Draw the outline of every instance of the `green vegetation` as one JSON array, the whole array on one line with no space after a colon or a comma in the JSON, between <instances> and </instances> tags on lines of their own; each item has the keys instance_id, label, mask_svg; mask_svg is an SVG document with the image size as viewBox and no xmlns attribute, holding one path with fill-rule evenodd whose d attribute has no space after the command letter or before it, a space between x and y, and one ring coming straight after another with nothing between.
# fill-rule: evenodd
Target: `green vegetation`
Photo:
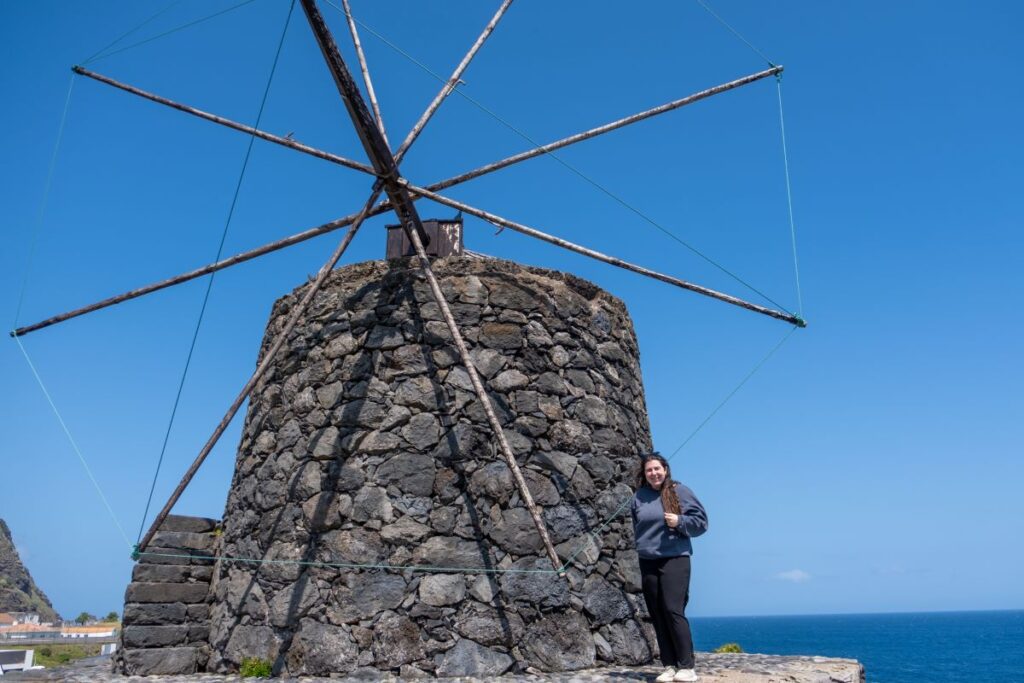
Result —
<instances>
[{"instance_id":1,"label":"green vegetation","mask_svg":"<svg viewBox=\"0 0 1024 683\"><path fill-rule=\"evenodd\" d=\"M88 612L82 612L75 618L74 622L80 625L84 625L89 622L96 621L96 617Z\"/></svg>"},{"instance_id":2,"label":"green vegetation","mask_svg":"<svg viewBox=\"0 0 1024 683\"><path fill-rule=\"evenodd\" d=\"M115 611L111 611L104 617L103 622L119 622L119 614Z\"/></svg>"},{"instance_id":3,"label":"green vegetation","mask_svg":"<svg viewBox=\"0 0 1024 683\"><path fill-rule=\"evenodd\" d=\"M738 643L732 642L734 643L726 643L720 646L713 651L716 653L743 653L743 649L741 647Z\"/></svg>"},{"instance_id":4,"label":"green vegetation","mask_svg":"<svg viewBox=\"0 0 1024 683\"><path fill-rule=\"evenodd\" d=\"M264 678L269 678L272 674L272 667L270 662L256 657L251 657L243 660L240 670L241 677Z\"/></svg>"},{"instance_id":5,"label":"green vegetation","mask_svg":"<svg viewBox=\"0 0 1024 683\"><path fill-rule=\"evenodd\" d=\"M4 646L5 649L30 650L35 650L34 664L49 668L67 664L76 660L100 655L100 644L53 644L40 646Z\"/></svg>"}]
</instances>

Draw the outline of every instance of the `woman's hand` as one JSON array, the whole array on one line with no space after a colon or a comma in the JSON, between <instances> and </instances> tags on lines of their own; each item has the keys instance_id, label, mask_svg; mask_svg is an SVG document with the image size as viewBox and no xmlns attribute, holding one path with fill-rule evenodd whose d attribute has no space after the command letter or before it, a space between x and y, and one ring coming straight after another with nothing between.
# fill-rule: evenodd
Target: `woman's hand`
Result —
<instances>
[{"instance_id":1,"label":"woman's hand","mask_svg":"<svg viewBox=\"0 0 1024 683\"><path fill-rule=\"evenodd\" d=\"M666 525L671 528L676 528L679 524L679 515L670 513L664 513L664 517Z\"/></svg>"}]
</instances>

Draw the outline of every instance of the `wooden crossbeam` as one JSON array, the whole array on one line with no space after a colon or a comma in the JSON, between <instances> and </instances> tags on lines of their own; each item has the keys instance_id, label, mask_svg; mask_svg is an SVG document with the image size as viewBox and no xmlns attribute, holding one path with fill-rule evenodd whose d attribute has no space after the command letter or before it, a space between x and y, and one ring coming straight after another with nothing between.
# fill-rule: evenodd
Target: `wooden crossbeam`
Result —
<instances>
[{"instance_id":1,"label":"wooden crossbeam","mask_svg":"<svg viewBox=\"0 0 1024 683\"><path fill-rule=\"evenodd\" d=\"M129 93L211 122L216 123L253 136L327 161L372 175L376 174L374 169L368 165L303 144L289 137L279 136L169 99L102 75L79 66L73 66L73 72Z\"/></svg>"},{"instance_id":2,"label":"wooden crossbeam","mask_svg":"<svg viewBox=\"0 0 1024 683\"><path fill-rule=\"evenodd\" d=\"M499 21L511 4L512 0L505 0L470 49L466 54L444 86L414 126L394 156L399 162L443 101L452 93L460 82L462 75L480 48L493 31Z\"/></svg>"},{"instance_id":3,"label":"wooden crossbeam","mask_svg":"<svg viewBox=\"0 0 1024 683\"><path fill-rule=\"evenodd\" d=\"M386 144L390 147L387 137L382 115L376 96L365 55L362 46L356 24L348 0L341 0L358 59L363 79L374 115L376 123Z\"/></svg>"},{"instance_id":4,"label":"wooden crossbeam","mask_svg":"<svg viewBox=\"0 0 1024 683\"><path fill-rule=\"evenodd\" d=\"M418 214L405 188L397 183L399 176L398 168L389 148L366 105L314 0L301 0L303 9L318 45L363 146L379 178L378 185L382 186L403 226L417 232L425 244L429 241Z\"/></svg>"},{"instance_id":5,"label":"wooden crossbeam","mask_svg":"<svg viewBox=\"0 0 1024 683\"><path fill-rule=\"evenodd\" d=\"M368 216L381 191L379 188L375 188L357 216L350 231L345 235L329 259L320 269L300 301L292 308L283 329L279 332L261 362L241 390L161 510L148 530L135 549L136 555L145 550L175 505L254 387L270 368L277 353L287 340L289 335L328 276L351 242L361 224Z\"/></svg>"},{"instance_id":6,"label":"wooden crossbeam","mask_svg":"<svg viewBox=\"0 0 1024 683\"><path fill-rule=\"evenodd\" d=\"M519 223L512 221L425 189L407 183L407 188L413 193L483 219L495 225L502 226L597 260L691 291L758 313L788 322L799 327L806 327L806 321L797 316L748 302L742 299L674 277L663 274L599 252Z\"/></svg>"}]
</instances>

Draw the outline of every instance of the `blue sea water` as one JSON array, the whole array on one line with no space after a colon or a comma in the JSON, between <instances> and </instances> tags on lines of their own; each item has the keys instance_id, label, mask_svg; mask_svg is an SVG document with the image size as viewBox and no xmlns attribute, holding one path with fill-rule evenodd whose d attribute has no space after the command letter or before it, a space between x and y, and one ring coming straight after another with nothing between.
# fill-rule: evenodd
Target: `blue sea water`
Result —
<instances>
[{"instance_id":1,"label":"blue sea water","mask_svg":"<svg viewBox=\"0 0 1024 683\"><path fill-rule=\"evenodd\" d=\"M1024 683L1024 611L968 612L750 617L694 617L690 619L697 651L710 651L727 642L736 642L747 652L770 654L815 655L858 659L864 666L868 683Z\"/></svg>"}]
</instances>

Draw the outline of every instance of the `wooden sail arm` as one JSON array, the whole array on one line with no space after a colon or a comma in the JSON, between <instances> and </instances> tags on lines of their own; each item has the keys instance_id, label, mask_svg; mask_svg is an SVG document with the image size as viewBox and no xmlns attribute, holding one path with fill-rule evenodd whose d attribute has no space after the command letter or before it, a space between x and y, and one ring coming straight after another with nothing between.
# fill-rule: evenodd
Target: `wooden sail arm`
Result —
<instances>
[{"instance_id":1,"label":"wooden sail arm","mask_svg":"<svg viewBox=\"0 0 1024 683\"><path fill-rule=\"evenodd\" d=\"M79 66L74 66L71 70L75 73L114 87L126 92L200 118L321 159L375 176L375 170L368 165L303 144L289 137L279 136L169 99L102 75Z\"/></svg>"},{"instance_id":2,"label":"wooden sail arm","mask_svg":"<svg viewBox=\"0 0 1024 683\"><path fill-rule=\"evenodd\" d=\"M520 162L553 152L568 146L697 102L780 73L785 67L778 66L720 84L672 101L513 155L427 186L434 191L445 189L499 170ZM371 174L376 172L369 166L268 133L188 106L153 94L79 67L74 67L74 72L142 97L229 127L322 159Z\"/></svg>"},{"instance_id":3,"label":"wooden sail arm","mask_svg":"<svg viewBox=\"0 0 1024 683\"><path fill-rule=\"evenodd\" d=\"M495 14L485 27L473 45L458 65L444 86L427 108L407 136L395 154L396 163L400 162L410 147L442 103L455 89L461 81L461 77L478 51L494 30L497 24L511 4L513 0L504 0Z\"/></svg>"},{"instance_id":4,"label":"wooden sail arm","mask_svg":"<svg viewBox=\"0 0 1024 683\"><path fill-rule=\"evenodd\" d=\"M147 548L165 520L233 419L251 391L272 366L276 354L285 343L308 306L348 247L362 223L368 216L380 193L376 187L353 222L352 228L343 238L327 262L321 267L312 283L307 287L302 297L291 310L283 328L277 334L262 360L234 400L193 462L135 549L135 557Z\"/></svg>"},{"instance_id":5,"label":"wooden sail arm","mask_svg":"<svg viewBox=\"0 0 1024 683\"><path fill-rule=\"evenodd\" d=\"M217 262L63 313L52 316L42 321L12 330L10 336L20 336L98 310L209 274L350 225L354 221L356 214L349 215ZM781 72L784 67L778 66L719 85L656 107L526 151L429 185L422 189L437 192L488 174L522 161L548 153L616 129L742 86ZM76 66L76 72L125 91L226 126L328 161L375 175L375 171L369 166L280 137L152 94ZM390 211L391 203L385 202L372 209L371 216Z\"/></svg>"},{"instance_id":6,"label":"wooden sail arm","mask_svg":"<svg viewBox=\"0 0 1024 683\"><path fill-rule=\"evenodd\" d=\"M784 321L799 327L806 327L806 321L795 315L758 305L730 295L677 278L657 272L576 244L533 228L501 217L426 189L407 184L408 191L418 195L478 217L493 224L510 229L600 261L691 291L761 314Z\"/></svg>"},{"instance_id":7,"label":"wooden sail arm","mask_svg":"<svg viewBox=\"0 0 1024 683\"><path fill-rule=\"evenodd\" d=\"M406 190L397 182L400 176L397 165L385 140L354 81L331 33L317 7L315 0L300 0L308 22L365 151L379 177L378 184L383 186L401 222L407 229L416 231L424 243L430 242L418 214Z\"/></svg>"},{"instance_id":8,"label":"wooden sail arm","mask_svg":"<svg viewBox=\"0 0 1024 683\"><path fill-rule=\"evenodd\" d=\"M373 85L365 55L351 8L348 0L342 0L342 4L359 63L363 79L374 115L378 127L386 145L390 146L387 136L382 115Z\"/></svg>"}]
</instances>

